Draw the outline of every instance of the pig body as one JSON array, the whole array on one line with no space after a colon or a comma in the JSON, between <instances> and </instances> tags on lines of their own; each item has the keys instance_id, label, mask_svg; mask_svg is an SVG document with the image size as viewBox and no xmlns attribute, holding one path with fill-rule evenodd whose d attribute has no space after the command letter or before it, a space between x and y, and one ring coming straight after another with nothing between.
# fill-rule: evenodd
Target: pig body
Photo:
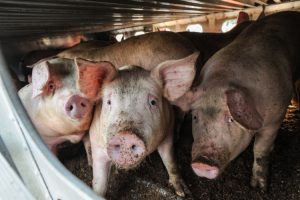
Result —
<instances>
[{"instance_id":1,"label":"pig body","mask_svg":"<svg viewBox=\"0 0 300 200\"><path fill-rule=\"evenodd\" d=\"M127 65L131 65L140 66L147 70L151 70L164 61L180 59L185 57L196 51L200 52L198 60L197 70L197 74L200 74L201 69L205 62L216 52L230 43L248 26L253 22L249 21L245 21L226 33L204 33L182 32L178 33L168 32L156 32L130 38L126 40L109 46L103 47L103 45L93 42L83 43L58 54L58 57L66 58L70 58L70 59L78 57L93 61L109 61L117 68Z\"/></svg>"},{"instance_id":2,"label":"pig body","mask_svg":"<svg viewBox=\"0 0 300 200\"><path fill-rule=\"evenodd\" d=\"M105 63L94 63L78 59L74 60L58 58L41 61L33 66L32 78L32 82L21 89L18 94L33 123L43 139L50 149L55 153L57 145L65 141L76 143L80 141L89 128L92 117L92 111L93 105L97 98L96 94L100 86L105 79L101 76L106 69Z\"/></svg>"},{"instance_id":3,"label":"pig body","mask_svg":"<svg viewBox=\"0 0 300 200\"><path fill-rule=\"evenodd\" d=\"M145 70L150 70L157 66L160 63L164 61L174 59L178 59L186 56L192 53L196 50L192 43L183 37L175 33L169 32L158 32L142 35L137 37L133 37L121 42L111 45L103 47L97 44L92 42L89 45L81 46L85 44L78 45L75 47L58 54L58 57L67 58L74 58L78 57L89 60L94 61L109 61L117 68L127 65L142 66Z\"/></svg>"},{"instance_id":4,"label":"pig body","mask_svg":"<svg viewBox=\"0 0 300 200\"><path fill-rule=\"evenodd\" d=\"M232 160L240 154L249 144L255 136L254 151L254 158L251 185L265 189L267 185L268 162L269 154L273 147L274 141L292 96L293 82L297 76L297 68L299 68L299 61L297 54L300 50L300 14L296 12L284 12L265 17L252 24L239 35L236 40L218 52L208 60L201 72L198 85L190 89L189 86L195 75L190 75L182 71L184 68L179 67L175 71L173 66L177 63L166 63L157 70L162 74L164 84L165 95L172 103L178 105L185 111L192 110L193 122L192 126L194 141L192 149L192 168L197 175L211 179L216 178ZM181 88L181 92L173 93L176 87ZM191 65L184 66L186 70L195 66Z\"/></svg>"},{"instance_id":5,"label":"pig body","mask_svg":"<svg viewBox=\"0 0 300 200\"><path fill-rule=\"evenodd\" d=\"M166 99L163 98L162 91L158 84L153 79L150 72L138 67L131 67L133 66L120 69L117 75L113 81L104 85L102 91L102 100L96 107L92 124L90 130L90 138L92 151L93 165L93 189L99 194L104 195L107 187L107 182L111 165L114 164L119 168L124 169L130 169L139 165L146 156L157 150L160 155L169 175L169 180L178 195L184 196L184 192L183 187L185 186L179 174L175 161L173 150L174 117L172 108Z\"/></svg>"}]
</instances>

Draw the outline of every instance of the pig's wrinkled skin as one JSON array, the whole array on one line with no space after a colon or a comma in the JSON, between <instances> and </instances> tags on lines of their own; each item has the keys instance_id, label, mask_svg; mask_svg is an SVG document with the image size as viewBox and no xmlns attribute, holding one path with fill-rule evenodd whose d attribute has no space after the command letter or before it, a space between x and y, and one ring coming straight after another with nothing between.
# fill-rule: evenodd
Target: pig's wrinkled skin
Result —
<instances>
[{"instance_id":1,"label":"pig's wrinkled skin","mask_svg":"<svg viewBox=\"0 0 300 200\"><path fill-rule=\"evenodd\" d=\"M192 127L194 140L192 151L192 168L197 175L212 179L217 177L231 161L241 153L249 144L254 136L254 158L251 185L266 190L269 158L269 154L273 147L274 141L292 96L292 82L296 80L300 62L298 55L300 51L300 14L296 12L281 12L264 18L252 24L246 29L230 44L218 52L207 61L201 72L198 85L189 88L194 77L194 61L182 59L171 63L166 62L157 68L156 77L159 83L163 83L165 97L185 111L192 110L193 120Z\"/></svg>"},{"instance_id":2,"label":"pig's wrinkled skin","mask_svg":"<svg viewBox=\"0 0 300 200\"><path fill-rule=\"evenodd\" d=\"M115 164L118 168L129 169L133 168L139 165L146 156L157 150L160 155L169 175L169 181L175 189L175 192L180 196L184 196L184 183L179 174L176 164L173 151L173 142L174 120L173 111L171 106L166 99L163 98L161 87L150 76L151 72L145 70L139 67L127 66L118 71L118 74L112 82L103 85L102 94L102 100L96 107L92 124L90 128L90 138L92 151L93 167L93 188L99 195L105 195L111 165Z\"/></svg>"},{"instance_id":3,"label":"pig's wrinkled skin","mask_svg":"<svg viewBox=\"0 0 300 200\"><path fill-rule=\"evenodd\" d=\"M106 62L102 62L96 63L78 59L73 60L60 58L54 58L42 61L33 65L32 79L32 83L25 86L18 93L20 98L32 121L44 141L52 152L56 153L57 149L57 145L65 141L76 143L80 141L89 128L92 118L92 110L94 103L97 99L97 95L101 84L111 79L106 72L111 65L107 66Z\"/></svg>"}]
</instances>

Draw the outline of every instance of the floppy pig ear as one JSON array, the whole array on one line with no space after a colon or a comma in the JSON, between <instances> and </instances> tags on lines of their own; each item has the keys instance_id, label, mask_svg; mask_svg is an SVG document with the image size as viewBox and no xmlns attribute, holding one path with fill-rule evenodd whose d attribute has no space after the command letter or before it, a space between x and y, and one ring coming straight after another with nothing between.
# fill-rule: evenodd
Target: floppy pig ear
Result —
<instances>
[{"instance_id":1,"label":"floppy pig ear","mask_svg":"<svg viewBox=\"0 0 300 200\"><path fill-rule=\"evenodd\" d=\"M250 97L249 97L244 93L240 90L238 90L232 89L234 90L230 90L226 91L227 100L227 104L229 108L230 112L234 119L244 127L247 129L252 130L257 130L261 128L263 124L263 120L259 113L257 111L255 107L253 102L252 102Z\"/></svg>"},{"instance_id":2,"label":"floppy pig ear","mask_svg":"<svg viewBox=\"0 0 300 200\"><path fill-rule=\"evenodd\" d=\"M172 60L166 61L160 64L151 72L151 76L162 86L164 91L164 95L169 101L173 102L181 97L187 92L188 92L193 82L196 72L196 66L195 68L196 61L199 55L199 52L196 52L182 59L176 60Z\"/></svg>"},{"instance_id":3,"label":"floppy pig ear","mask_svg":"<svg viewBox=\"0 0 300 200\"><path fill-rule=\"evenodd\" d=\"M115 77L117 72L115 68L111 63L107 62L93 62L85 60L79 58L75 58L75 62L77 67L78 67L78 79L77 81L78 87L86 96L92 100L97 100L101 94L102 87L105 82L109 82L110 81Z\"/></svg>"},{"instance_id":4,"label":"floppy pig ear","mask_svg":"<svg viewBox=\"0 0 300 200\"><path fill-rule=\"evenodd\" d=\"M32 98L36 98L35 97L40 95L43 93L43 89L49 81L50 79L49 63L47 61L43 61L41 62L36 63L38 64L33 65L32 76Z\"/></svg>"}]
</instances>

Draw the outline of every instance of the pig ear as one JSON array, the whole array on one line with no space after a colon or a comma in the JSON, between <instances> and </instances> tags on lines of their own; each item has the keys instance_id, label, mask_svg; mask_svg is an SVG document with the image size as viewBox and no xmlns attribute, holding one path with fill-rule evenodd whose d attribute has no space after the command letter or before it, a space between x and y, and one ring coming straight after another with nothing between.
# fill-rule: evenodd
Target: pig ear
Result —
<instances>
[{"instance_id":1,"label":"pig ear","mask_svg":"<svg viewBox=\"0 0 300 200\"><path fill-rule=\"evenodd\" d=\"M163 88L165 98L172 102L176 101L178 99L183 96L187 92L188 92L193 82L196 73L196 69L195 67L197 59L199 55L199 52L196 52L182 59L176 60L172 60L166 61L160 64L154 69L152 70L151 74L152 78L158 82Z\"/></svg>"},{"instance_id":2,"label":"pig ear","mask_svg":"<svg viewBox=\"0 0 300 200\"><path fill-rule=\"evenodd\" d=\"M103 84L107 82L109 82L115 77L117 72L115 68L111 63L107 62L93 62L78 58L75 58L75 62L77 67L78 67L78 79L77 81L78 87L86 96L92 100L96 100L100 97L102 89Z\"/></svg>"},{"instance_id":3,"label":"pig ear","mask_svg":"<svg viewBox=\"0 0 300 200\"><path fill-rule=\"evenodd\" d=\"M229 108L231 114L235 121L236 121L241 124L241 125L247 129L252 130L257 130L261 128L263 124L263 120L259 113L257 111L250 97L247 96L243 91L234 89L226 91L227 100L227 104Z\"/></svg>"},{"instance_id":4,"label":"pig ear","mask_svg":"<svg viewBox=\"0 0 300 200\"><path fill-rule=\"evenodd\" d=\"M43 89L48 82L49 82L50 78L49 64L47 61L43 61L38 63L33 66L32 75L32 98L36 98L35 97L40 95L43 93Z\"/></svg>"}]
</instances>

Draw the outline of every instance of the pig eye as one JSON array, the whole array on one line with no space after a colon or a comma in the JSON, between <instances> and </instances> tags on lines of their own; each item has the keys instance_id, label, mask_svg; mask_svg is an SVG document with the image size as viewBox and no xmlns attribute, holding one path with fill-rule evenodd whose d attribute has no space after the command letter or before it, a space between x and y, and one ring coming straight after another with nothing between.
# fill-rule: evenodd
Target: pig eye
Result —
<instances>
[{"instance_id":1,"label":"pig eye","mask_svg":"<svg viewBox=\"0 0 300 200\"><path fill-rule=\"evenodd\" d=\"M153 95L149 95L148 98L148 102L150 106L153 106L151 107L157 106L157 100Z\"/></svg>"},{"instance_id":2,"label":"pig eye","mask_svg":"<svg viewBox=\"0 0 300 200\"><path fill-rule=\"evenodd\" d=\"M55 86L54 81L53 83L52 81L48 83L48 88L49 92L53 92L55 90Z\"/></svg>"},{"instance_id":3,"label":"pig eye","mask_svg":"<svg viewBox=\"0 0 300 200\"><path fill-rule=\"evenodd\" d=\"M156 101L155 100L151 100L150 104L154 106L156 105Z\"/></svg>"},{"instance_id":4,"label":"pig eye","mask_svg":"<svg viewBox=\"0 0 300 200\"><path fill-rule=\"evenodd\" d=\"M108 100L107 103L109 105L111 105L111 100Z\"/></svg>"},{"instance_id":5,"label":"pig eye","mask_svg":"<svg viewBox=\"0 0 300 200\"><path fill-rule=\"evenodd\" d=\"M195 114L193 117L194 120L197 120L197 116Z\"/></svg>"}]
</instances>

